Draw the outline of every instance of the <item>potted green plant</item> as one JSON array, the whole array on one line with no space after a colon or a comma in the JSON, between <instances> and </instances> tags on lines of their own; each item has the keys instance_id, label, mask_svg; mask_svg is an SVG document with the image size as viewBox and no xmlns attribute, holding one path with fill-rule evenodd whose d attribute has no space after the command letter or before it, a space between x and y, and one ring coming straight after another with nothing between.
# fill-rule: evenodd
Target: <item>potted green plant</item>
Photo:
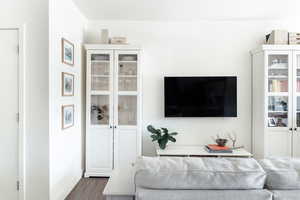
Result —
<instances>
[{"instance_id":1,"label":"potted green plant","mask_svg":"<svg viewBox=\"0 0 300 200\"><path fill-rule=\"evenodd\" d=\"M158 144L161 149L165 149L167 145L168 142L170 141L175 143L176 141L176 140L173 136L177 135L179 133L175 132L169 133L169 131L167 128L163 128L157 129L152 126L153 125L148 125L150 126L147 126L147 130L151 133L150 137L152 138L152 142L158 141L157 142Z\"/></svg>"}]
</instances>

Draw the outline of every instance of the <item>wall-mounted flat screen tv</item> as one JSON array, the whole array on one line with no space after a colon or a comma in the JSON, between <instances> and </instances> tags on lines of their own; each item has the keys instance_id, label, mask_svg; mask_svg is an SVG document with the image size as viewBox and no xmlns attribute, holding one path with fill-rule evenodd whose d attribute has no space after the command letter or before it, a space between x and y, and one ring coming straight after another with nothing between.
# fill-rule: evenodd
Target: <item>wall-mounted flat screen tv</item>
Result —
<instances>
[{"instance_id":1,"label":"wall-mounted flat screen tv","mask_svg":"<svg viewBox=\"0 0 300 200\"><path fill-rule=\"evenodd\" d=\"M213 77L164 77L164 85L165 117L237 117L237 78L234 76L217 76Z\"/></svg>"}]
</instances>

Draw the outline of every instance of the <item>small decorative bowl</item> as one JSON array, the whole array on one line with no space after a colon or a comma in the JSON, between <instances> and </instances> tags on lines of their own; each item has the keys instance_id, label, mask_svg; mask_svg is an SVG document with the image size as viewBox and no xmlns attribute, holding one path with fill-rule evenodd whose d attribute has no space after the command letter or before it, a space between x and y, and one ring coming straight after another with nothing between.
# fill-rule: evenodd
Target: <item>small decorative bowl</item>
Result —
<instances>
[{"instance_id":1,"label":"small decorative bowl","mask_svg":"<svg viewBox=\"0 0 300 200\"><path fill-rule=\"evenodd\" d=\"M216 142L218 146L224 147L226 144L228 140L226 139L218 138L220 139L216 139Z\"/></svg>"}]
</instances>

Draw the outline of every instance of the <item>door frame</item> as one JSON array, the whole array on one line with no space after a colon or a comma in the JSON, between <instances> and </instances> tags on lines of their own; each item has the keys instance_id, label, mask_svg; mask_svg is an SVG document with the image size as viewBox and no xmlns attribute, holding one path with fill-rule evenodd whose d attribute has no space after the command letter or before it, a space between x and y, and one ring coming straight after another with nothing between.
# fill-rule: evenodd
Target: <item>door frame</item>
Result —
<instances>
[{"instance_id":1,"label":"door frame","mask_svg":"<svg viewBox=\"0 0 300 200\"><path fill-rule=\"evenodd\" d=\"M14 30L18 31L18 38L19 48L15 49L18 51L18 84L19 116L17 116L19 121L18 128L18 158L18 170L19 192L18 197L19 195L19 200L26 200L25 190L26 191L26 154L26 137L25 126L26 128L25 117L26 110L25 103L26 88L25 75L25 35L26 25L24 24L22 25L16 25L0 26L0 31L5 30Z\"/></svg>"}]
</instances>

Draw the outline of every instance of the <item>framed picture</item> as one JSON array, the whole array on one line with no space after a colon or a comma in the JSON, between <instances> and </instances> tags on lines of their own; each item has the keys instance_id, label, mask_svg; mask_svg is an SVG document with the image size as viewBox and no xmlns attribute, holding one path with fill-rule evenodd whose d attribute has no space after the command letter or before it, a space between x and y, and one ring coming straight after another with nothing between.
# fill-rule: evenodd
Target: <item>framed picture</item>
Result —
<instances>
[{"instance_id":1,"label":"framed picture","mask_svg":"<svg viewBox=\"0 0 300 200\"><path fill-rule=\"evenodd\" d=\"M63 72L62 73L62 96L74 96L74 75L69 73Z\"/></svg>"},{"instance_id":2,"label":"framed picture","mask_svg":"<svg viewBox=\"0 0 300 200\"><path fill-rule=\"evenodd\" d=\"M268 121L269 127L275 127L276 126L276 122L275 118L270 117L269 119L268 117Z\"/></svg>"},{"instance_id":3,"label":"framed picture","mask_svg":"<svg viewBox=\"0 0 300 200\"><path fill-rule=\"evenodd\" d=\"M66 129L71 127L74 126L74 105L63 105L62 108L62 129Z\"/></svg>"},{"instance_id":4,"label":"framed picture","mask_svg":"<svg viewBox=\"0 0 300 200\"><path fill-rule=\"evenodd\" d=\"M62 62L71 66L75 65L74 64L74 44L63 38L62 39Z\"/></svg>"}]
</instances>

